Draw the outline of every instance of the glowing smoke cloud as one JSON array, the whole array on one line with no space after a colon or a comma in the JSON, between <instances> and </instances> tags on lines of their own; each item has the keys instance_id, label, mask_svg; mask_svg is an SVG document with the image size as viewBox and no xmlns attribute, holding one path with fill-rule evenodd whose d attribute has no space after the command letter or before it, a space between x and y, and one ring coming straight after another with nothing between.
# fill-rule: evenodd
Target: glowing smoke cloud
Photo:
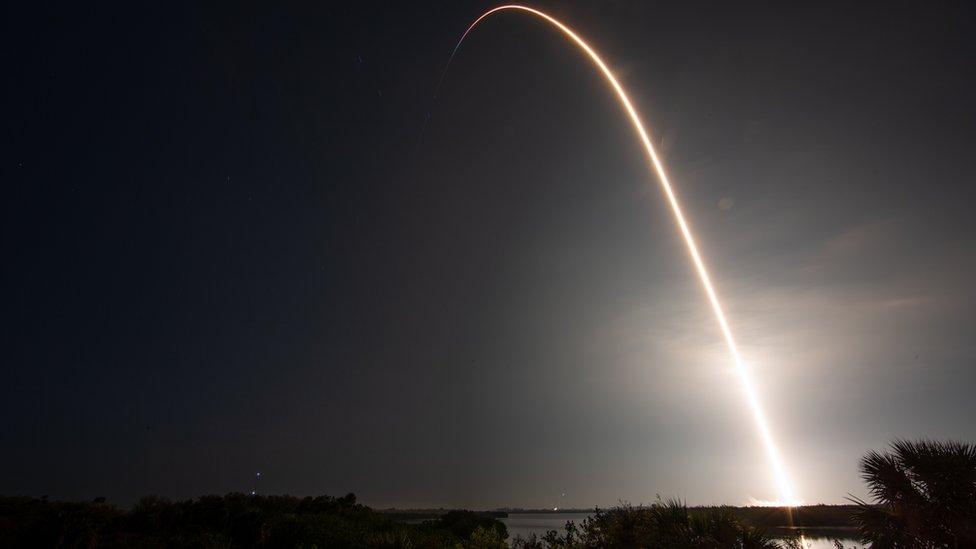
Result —
<instances>
[{"instance_id":1,"label":"glowing smoke cloud","mask_svg":"<svg viewBox=\"0 0 976 549\"><path fill-rule=\"evenodd\" d=\"M598 54L570 28L547 14L529 7L517 5L504 5L489 10L476 19L461 36L448 62L448 67L467 35L483 20L491 15L504 10L513 10L527 13L541 18L554 26L586 53L615 91L643 144L652 166L670 205L687 247L735 365L737 373L771 465L780 497L778 504L792 506L798 503L764 413L748 369L741 356L728 322L690 229L662 164L641 121L638 113L620 84ZM447 71L446 67L438 85L438 91Z\"/></svg>"}]
</instances>

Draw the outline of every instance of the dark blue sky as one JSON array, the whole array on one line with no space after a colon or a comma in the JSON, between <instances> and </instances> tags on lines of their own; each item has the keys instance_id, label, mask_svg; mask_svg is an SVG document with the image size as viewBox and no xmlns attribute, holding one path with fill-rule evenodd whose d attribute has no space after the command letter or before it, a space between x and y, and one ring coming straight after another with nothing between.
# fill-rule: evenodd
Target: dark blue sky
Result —
<instances>
[{"instance_id":1,"label":"dark blue sky","mask_svg":"<svg viewBox=\"0 0 976 549\"><path fill-rule=\"evenodd\" d=\"M0 493L131 501L147 492L179 497L250 489L257 470L265 492L307 494L355 492L368 504L408 506L585 506L676 495L695 503L737 503L776 497L767 464L718 332L668 211L627 120L592 67L553 30L524 16L505 14L484 23L460 50L436 103L430 96L457 36L488 4L334 6L323 2L280 5L112 4L4 6L2 58L5 75L2 225L2 346ZM974 439L976 267L972 145L976 140L974 13L963 2L850 5L843 3L623 3L542 3L600 49L641 109L698 236L800 494L807 502L841 502L847 493L863 494L855 468L859 456L899 435Z\"/></svg>"}]
</instances>

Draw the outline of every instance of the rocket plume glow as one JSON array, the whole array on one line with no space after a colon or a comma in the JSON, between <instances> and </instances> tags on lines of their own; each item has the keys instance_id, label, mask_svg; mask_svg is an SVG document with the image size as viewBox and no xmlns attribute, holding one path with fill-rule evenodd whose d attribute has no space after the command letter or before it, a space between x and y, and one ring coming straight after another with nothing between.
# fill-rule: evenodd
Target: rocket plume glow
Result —
<instances>
[{"instance_id":1,"label":"rocket plume glow","mask_svg":"<svg viewBox=\"0 0 976 549\"><path fill-rule=\"evenodd\" d=\"M472 23L462 35L454 49L447 64L448 67L468 34L485 18L502 11L517 11L534 15L552 24L584 52L599 70L616 93L618 100L627 113L642 143L670 206L700 280L733 360L739 380L769 460L779 495L781 505L792 506L799 504L769 426L748 368L740 354L733 334L699 251L694 237L670 182L665 169L655 150L637 111L623 88L606 64L593 48L571 29L556 19L541 11L521 5L502 5L485 12ZM442 83L447 71L446 67L440 79Z\"/></svg>"}]
</instances>

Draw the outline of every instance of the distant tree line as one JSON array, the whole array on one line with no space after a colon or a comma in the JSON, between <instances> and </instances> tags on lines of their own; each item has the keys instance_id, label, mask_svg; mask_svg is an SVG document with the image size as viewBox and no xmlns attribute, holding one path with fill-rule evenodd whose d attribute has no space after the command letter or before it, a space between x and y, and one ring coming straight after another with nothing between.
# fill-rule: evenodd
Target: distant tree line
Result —
<instances>
[{"instance_id":1,"label":"distant tree line","mask_svg":"<svg viewBox=\"0 0 976 549\"><path fill-rule=\"evenodd\" d=\"M792 508L768 506L733 507L731 511L742 523L773 530L785 527L800 527L809 529L844 528L855 529L856 524L853 520L853 514L859 509L859 505L805 505Z\"/></svg>"}]
</instances>

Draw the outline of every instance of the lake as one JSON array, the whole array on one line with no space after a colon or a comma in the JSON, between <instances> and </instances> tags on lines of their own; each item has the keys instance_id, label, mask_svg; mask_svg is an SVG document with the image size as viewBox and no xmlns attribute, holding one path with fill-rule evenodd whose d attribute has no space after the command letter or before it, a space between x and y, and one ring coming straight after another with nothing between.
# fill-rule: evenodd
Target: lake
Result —
<instances>
[{"instance_id":1,"label":"lake","mask_svg":"<svg viewBox=\"0 0 976 549\"><path fill-rule=\"evenodd\" d=\"M509 513L508 518L498 519L507 526L510 541L519 536L525 538L534 533L540 536L544 534L549 530L556 530L563 534L566 522L571 521L579 524L592 513ZM845 549L862 549L864 546L855 540L845 536L848 532L841 532L836 536L827 537L817 536L804 537L805 549L835 549L834 538L844 544Z\"/></svg>"}]
</instances>

